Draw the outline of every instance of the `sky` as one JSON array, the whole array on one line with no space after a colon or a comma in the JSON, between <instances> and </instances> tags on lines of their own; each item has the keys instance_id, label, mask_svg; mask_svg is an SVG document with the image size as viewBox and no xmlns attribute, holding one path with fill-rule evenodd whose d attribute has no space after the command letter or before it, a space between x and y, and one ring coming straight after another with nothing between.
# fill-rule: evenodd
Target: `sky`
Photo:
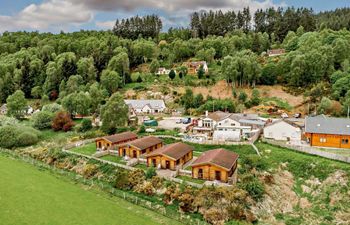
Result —
<instances>
[{"instance_id":1,"label":"sky","mask_svg":"<svg viewBox=\"0 0 350 225\"><path fill-rule=\"evenodd\" d=\"M341 7L350 7L350 0L0 0L0 33L6 31L18 31L22 30L31 31L36 30L42 32L58 32L62 31L69 32L75 31L83 29L88 30L106 30L112 28L115 20L118 18L125 18L137 15L156 14L160 16L163 22L164 29L171 27L188 26L190 14L194 11L214 9L213 10L221 9L224 11L233 9L237 11L248 6L254 11L259 8L278 7L280 6L285 7L289 6L313 8L316 12L321 11L330 10Z\"/></svg>"}]
</instances>

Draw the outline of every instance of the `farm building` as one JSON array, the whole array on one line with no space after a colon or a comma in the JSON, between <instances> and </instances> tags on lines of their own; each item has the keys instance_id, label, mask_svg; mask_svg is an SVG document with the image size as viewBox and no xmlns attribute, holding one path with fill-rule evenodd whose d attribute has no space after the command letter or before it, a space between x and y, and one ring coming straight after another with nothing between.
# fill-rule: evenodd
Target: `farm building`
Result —
<instances>
[{"instance_id":1,"label":"farm building","mask_svg":"<svg viewBox=\"0 0 350 225\"><path fill-rule=\"evenodd\" d=\"M289 121L283 120L279 120L277 121L272 123L266 126L263 133L264 138L277 140L280 141L287 141L300 142L301 140L302 131L300 127L297 125Z\"/></svg>"},{"instance_id":2,"label":"farm building","mask_svg":"<svg viewBox=\"0 0 350 225\"><path fill-rule=\"evenodd\" d=\"M191 164L192 168L192 177L198 179L215 180L223 182L235 182L234 174L235 174L237 166L237 162L239 155L231 151L223 149L214 149L216 150L211 150L203 153Z\"/></svg>"},{"instance_id":3,"label":"farm building","mask_svg":"<svg viewBox=\"0 0 350 225\"><path fill-rule=\"evenodd\" d=\"M127 143L119 149L119 156L127 156L131 158L138 158L142 155L151 153L152 152L157 149L161 148L163 145L163 141L160 139L156 137L152 136L148 136L141 138Z\"/></svg>"},{"instance_id":4,"label":"farm building","mask_svg":"<svg viewBox=\"0 0 350 225\"><path fill-rule=\"evenodd\" d=\"M166 106L163 100L124 100L126 105L130 106L129 107L129 111L132 110L133 110L135 114L155 114L164 112L166 110Z\"/></svg>"},{"instance_id":5,"label":"farm building","mask_svg":"<svg viewBox=\"0 0 350 225\"><path fill-rule=\"evenodd\" d=\"M175 143L164 146L163 147L152 152L146 156L147 158L147 166L152 166L160 168L165 169L175 170L178 167L182 168L182 166L193 158L193 147L181 142L177 142L179 143Z\"/></svg>"},{"instance_id":6,"label":"farm building","mask_svg":"<svg viewBox=\"0 0 350 225\"><path fill-rule=\"evenodd\" d=\"M95 141L97 150L107 150L114 149L118 148L118 145L137 139L137 135L131 132L125 132L121 133L108 136L101 137L96 139Z\"/></svg>"},{"instance_id":7,"label":"farm building","mask_svg":"<svg viewBox=\"0 0 350 225\"><path fill-rule=\"evenodd\" d=\"M328 117L324 115L321 115L313 117L307 117L305 120L305 136L312 147L313 146L325 147L338 148L350 148L350 119L342 118L336 118Z\"/></svg>"}]
</instances>

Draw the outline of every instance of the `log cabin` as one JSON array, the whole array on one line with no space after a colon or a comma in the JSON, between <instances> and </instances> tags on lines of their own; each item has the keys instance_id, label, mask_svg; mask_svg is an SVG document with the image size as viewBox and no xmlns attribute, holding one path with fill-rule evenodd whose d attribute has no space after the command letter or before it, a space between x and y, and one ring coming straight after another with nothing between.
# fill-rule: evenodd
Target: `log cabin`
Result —
<instances>
[{"instance_id":1,"label":"log cabin","mask_svg":"<svg viewBox=\"0 0 350 225\"><path fill-rule=\"evenodd\" d=\"M162 148L156 150L146 156L147 158L147 165L148 167L153 166L158 168L174 170L179 167L182 168L184 164L185 164L193 158L193 147L181 142L177 142L177 143L170 144L162 147Z\"/></svg>"},{"instance_id":2,"label":"log cabin","mask_svg":"<svg viewBox=\"0 0 350 225\"><path fill-rule=\"evenodd\" d=\"M108 136L101 137L96 139L95 141L97 150L117 150L119 145L126 143L133 140L137 139L137 135L135 133L129 132L124 132L122 133L116 134Z\"/></svg>"},{"instance_id":3,"label":"log cabin","mask_svg":"<svg viewBox=\"0 0 350 225\"><path fill-rule=\"evenodd\" d=\"M305 120L305 136L308 142L312 146L322 147L339 148L350 148L350 119L329 117L322 115L313 117L307 117Z\"/></svg>"},{"instance_id":4,"label":"log cabin","mask_svg":"<svg viewBox=\"0 0 350 225\"><path fill-rule=\"evenodd\" d=\"M236 171L237 167L237 162L239 155L231 151L223 149L215 149L203 153L191 164L192 170L192 177L196 179L203 179L212 181L215 180L227 183L231 180Z\"/></svg>"},{"instance_id":5,"label":"log cabin","mask_svg":"<svg viewBox=\"0 0 350 225\"><path fill-rule=\"evenodd\" d=\"M161 148L163 145L163 141L160 139L156 137L152 136L148 136L141 138L127 143L119 147L119 156L123 157L127 156L131 158L138 158L143 155L148 154L152 152L157 149Z\"/></svg>"}]
</instances>

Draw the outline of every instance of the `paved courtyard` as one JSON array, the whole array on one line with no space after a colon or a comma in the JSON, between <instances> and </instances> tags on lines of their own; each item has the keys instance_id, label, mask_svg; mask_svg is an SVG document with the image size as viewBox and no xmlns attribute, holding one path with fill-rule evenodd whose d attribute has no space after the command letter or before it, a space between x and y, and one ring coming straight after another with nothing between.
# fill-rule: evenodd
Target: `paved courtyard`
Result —
<instances>
[{"instance_id":1,"label":"paved courtyard","mask_svg":"<svg viewBox=\"0 0 350 225\"><path fill-rule=\"evenodd\" d=\"M181 132L184 132L189 124L176 123L183 118L181 117L166 117L162 119L164 120L159 121L158 126L160 128L162 128L168 130L173 130L175 128L179 128Z\"/></svg>"}]
</instances>

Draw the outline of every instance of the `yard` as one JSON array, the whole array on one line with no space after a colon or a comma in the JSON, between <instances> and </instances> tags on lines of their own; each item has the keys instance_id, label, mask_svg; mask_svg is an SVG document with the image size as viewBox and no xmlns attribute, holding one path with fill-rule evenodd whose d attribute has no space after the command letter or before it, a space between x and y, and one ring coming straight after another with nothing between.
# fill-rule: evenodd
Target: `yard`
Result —
<instances>
[{"instance_id":1,"label":"yard","mask_svg":"<svg viewBox=\"0 0 350 225\"><path fill-rule=\"evenodd\" d=\"M0 181L7 185L0 185L0 220L2 225L17 224L41 224L60 225L107 224L111 225L130 224L146 225L151 224L181 224L177 222L144 208L134 205L119 198L108 196L104 193L95 189L87 190L84 187L76 185L62 177L57 177L46 171L41 171L28 164L12 159L0 155Z\"/></svg>"},{"instance_id":2,"label":"yard","mask_svg":"<svg viewBox=\"0 0 350 225\"><path fill-rule=\"evenodd\" d=\"M96 146L95 142L87 144L86 145L70 149L70 151L71 151L82 154L90 156L94 154L95 152L96 154Z\"/></svg>"},{"instance_id":3,"label":"yard","mask_svg":"<svg viewBox=\"0 0 350 225\"><path fill-rule=\"evenodd\" d=\"M112 155L107 155L99 158L101 159L117 163L126 165L126 161L122 158L118 156Z\"/></svg>"}]
</instances>

